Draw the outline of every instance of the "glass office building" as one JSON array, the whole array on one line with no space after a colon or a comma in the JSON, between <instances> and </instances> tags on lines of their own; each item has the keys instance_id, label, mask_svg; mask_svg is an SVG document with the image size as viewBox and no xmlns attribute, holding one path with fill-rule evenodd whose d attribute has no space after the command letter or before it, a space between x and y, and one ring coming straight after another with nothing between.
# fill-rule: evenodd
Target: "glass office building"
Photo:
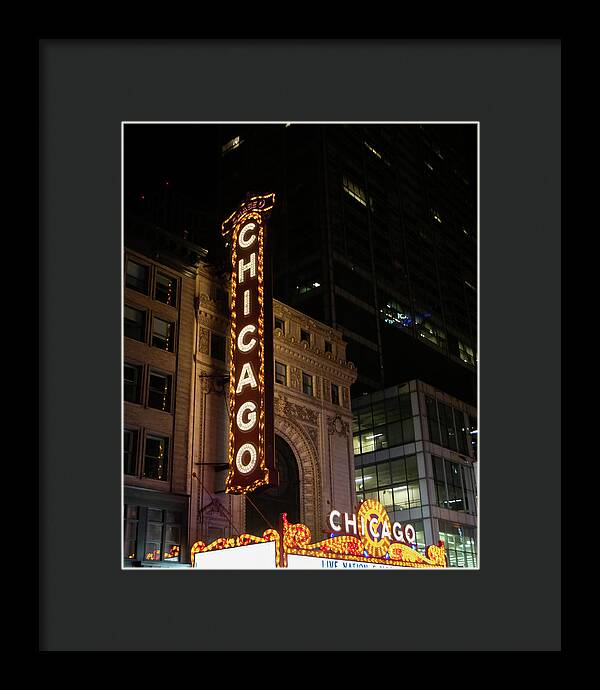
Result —
<instances>
[{"instance_id":1,"label":"glass office building","mask_svg":"<svg viewBox=\"0 0 600 690\"><path fill-rule=\"evenodd\" d=\"M476 412L474 408L420 381L416 380L371 394L365 394L352 401L356 494L357 506L362 500L375 499L384 505L392 521L409 522L415 527L418 548L423 551L426 544L445 542L450 567L477 567L477 432Z\"/></svg>"}]
</instances>

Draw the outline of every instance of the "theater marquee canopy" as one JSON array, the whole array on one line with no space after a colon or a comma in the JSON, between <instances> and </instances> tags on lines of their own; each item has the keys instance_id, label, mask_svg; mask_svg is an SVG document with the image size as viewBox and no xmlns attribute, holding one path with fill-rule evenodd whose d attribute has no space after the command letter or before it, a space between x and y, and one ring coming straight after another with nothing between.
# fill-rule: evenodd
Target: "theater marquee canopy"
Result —
<instances>
[{"instance_id":1,"label":"theater marquee canopy","mask_svg":"<svg viewBox=\"0 0 600 690\"><path fill-rule=\"evenodd\" d=\"M200 569L271 569L275 568L340 570L356 568L371 569L392 568L443 568L448 565L443 542L427 547L425 555L416 550L414 542L414 530L411 525L392 524L383 505L375 500L367 500L361 504L356 515L341 514L337 511L331 511L329 518L330 525L334 530L328 538L312 543L310 529L304 524L290 524L282 513L279 530L267 529L261 537L247 534L226 538L220 538L208 545L197 541L191 548L192 567Z\"/></svg>"}]
</instances>

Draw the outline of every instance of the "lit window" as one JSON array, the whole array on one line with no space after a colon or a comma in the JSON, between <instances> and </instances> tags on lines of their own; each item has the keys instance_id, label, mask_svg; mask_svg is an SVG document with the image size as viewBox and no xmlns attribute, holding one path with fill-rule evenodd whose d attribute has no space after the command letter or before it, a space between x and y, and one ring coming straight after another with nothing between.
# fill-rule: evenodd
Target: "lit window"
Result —
<instances>
[{"instance_id":1,"label":"lit window","mask_svg":"<svg viewBox=\"0 0 600 690\"><path fill-rule=\"evenodd\" d=\"M157 373L151 371L149 377L147 406L152 408L167 412L170 412L171 406L171 376Z\"/></svg>"},{"instance_id":2,"label":"lit window","mask_svg":"<svg viewBox=\"0 0 600 690\"><path fill-rule=\"evenodd\" d=\"M153 346L169 352L173 352L174 344L174 337L175 324L163 320L157 317L154 317L152 323L152 336L151 345Z\"/></svg>"},{"instance_id":3,"label":"lit window","mask_svg":"<svg viewBox=\"0 0 600 690\"><path fill-rule=\"evenodd\" d=\"M175 562L180 562L182 554L182 533L184 529L184 517L181 511L166 510L142 506L125 505L125 521L124 558L128 560Z\"/></svg>"},{"instance_id":4,"label":"lit window","mask_svg":"<svg viewBox=\"0 0 600 690\"><path fill-rule=\"evenodd\" d=\"M437 328L428 322L420 322L418 330L420 337L425 339L442 349L445 349L446 341L445 334L441 328Z\"/></svg>"},{"instance_id":5,"label":"lit window","mask_svg":"<svg viewBox=\"0 0 600 690\"><path fill-rule=\"evenodd\" d=\"M360 203L366 207L367 205L367 197L364 190L344 176L343 179L343 187L346 192Z\"/></svg>"},{"instance_id":6,"label":"lit window","mask_svg":"<svg viewBox=\"0 0 600 690\"><path fill-rule=\"evenodd\" d=\"M124 505L124 539L123 543L124 549L124 558L129 559L135 559L137 551L137 532L139 519L138 518L138 506Z\"/></svg>"},{"instance_id":7,"label":"lit window","mask_svg":"<svg viewBox=\"0 0 600 690\"><path fill-rule=\"evenodd\" d=\"M459 341L459 356L461 360L471 365L475 365L475 357L473 349L467 345Z\"/></svg>"},{"instance_id":8,"label":"lit window","mask_svg":"<svg viewBox=\"0 0 600 690\"><path fill-rule=\"evenodd\" d=\"M168 438L159 436L147 435L146 440L144 458L143 476L147 478L159 480L167 480L168 476L169 444Z\"/></svg>"},{"instance_id":9,"label":"lit window","mask_svg":"<svg viewBox=\"0 0 600 690\"><path fill-rule=\"evenodd\" d=\"M405 328L409 328L413 325L413 320L407 308L395 301L391 300L385 304L385 307L380 309L380 313L383 315L383 319L385 323L393 326Z\"/></svg>"},{"instance_id":10,"label":"lit window","mask_svg":"<svg viewBox=\"0 0 600 690\"><path fill-rule=\"evenodd\" d=\"M383 160L383 158L381 154L365 141L364 143L367 149L370 151L381 160Z\"/></svg>"},{"instance_id":11,"label":"lit window","mask_svg":"<svg viewBox=\"0 0 600 690\"><path fill-rule=\"evenodd\" d=\"M222 156L233 150L239 147L243 141L239 136L237 136L222 146Z\"/></svg>"},{"instance_id":12,"label":"lit window","mask_svg":"<svg viewBox=\"0 0 600 690\"><path fill-rule=\"evenodd\" d=\"M179 543L172 544L174 539L179 542L179 525L169 526L165 526L165 511L154 509L148 509L147 513L146 528L146 536L144 552L144 560L156 561L161 560L179 560ZM168 533L170 543L163 543L163 535L165 531Z\"/></svg>"},{"instance_id":13,"label":"lit window","mask_svg":"<svg viewBox=\"0 0 600 690\"><path fill-rule=\"evenodd\" d=\"M157 272L156 278L155 293L155 299L170 306L176 306L177 292L177 280L168 276Z\"/></svg>"}]
</instances>

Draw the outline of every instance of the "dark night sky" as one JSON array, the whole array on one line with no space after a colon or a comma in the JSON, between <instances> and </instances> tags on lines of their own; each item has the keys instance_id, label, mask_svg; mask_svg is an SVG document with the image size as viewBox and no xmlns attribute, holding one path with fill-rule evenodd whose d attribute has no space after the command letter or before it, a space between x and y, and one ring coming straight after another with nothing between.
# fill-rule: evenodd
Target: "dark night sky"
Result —
<instances>
[{"instance_id":1,"label":"dark night sky","mask_svg":"<svg viewBox=\"0 0 600 690\"><path fill-rule=\"evenodd\" d=\"M127 195L143 193L145 186L154 186L168 179L174 189L189 197L210 211L214 210L214 199L216 192L216 169L219 159L219 139L214 137L217 124L125 124L124 150L125 186ZM477 149L477 130L475 125L426 125L465 159L467 174L476 181Z\"/></svg>"}]
</instances>

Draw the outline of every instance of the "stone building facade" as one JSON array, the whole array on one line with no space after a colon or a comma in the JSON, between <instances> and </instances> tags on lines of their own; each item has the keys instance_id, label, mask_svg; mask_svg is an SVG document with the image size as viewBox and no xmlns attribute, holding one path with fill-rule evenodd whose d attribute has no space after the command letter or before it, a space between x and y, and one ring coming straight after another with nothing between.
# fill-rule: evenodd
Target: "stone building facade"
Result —
<instances>
[{"instance_id":1,"label":"stone building facade","mask_svg":"<svg viewBox=\"0 0 600 690\"><path fill-rule=\"evenodd\" d=\"M332 509L351 512L355 505L354 466L352 446L352 415L350 407L350 387L357 377L354 365L346 360L346 346L341 333L276 300L273 304L275 377L274 396L274 425L277 445L284 448L298 477L297 508L296 519L308 525L314 535L319 536L327 530L326 517ZM264 519L262 531L273 525L260 506L261 497L253 494L248 498L223 493L227 466L229 330L228 276L216 274L209 266L198 269L195 308L194 362L191 425L191 473L190 544L199 539L206 542L221 536L257 530L261 521L250 520L249 513L254 507Z\"/></svg>"}]
</instances>

